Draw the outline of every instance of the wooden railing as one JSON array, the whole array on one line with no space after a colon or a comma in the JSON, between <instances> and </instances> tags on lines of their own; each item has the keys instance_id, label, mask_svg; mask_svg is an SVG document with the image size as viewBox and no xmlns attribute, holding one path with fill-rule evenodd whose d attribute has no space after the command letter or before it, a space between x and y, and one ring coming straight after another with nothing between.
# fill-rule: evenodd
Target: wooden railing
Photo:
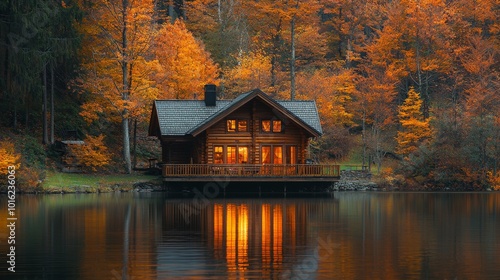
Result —
<instances>
[{"instance_id":1,"label":"wooden railing","mask_svg":"<svg viewBox=\"0 0 500 280\"><path fill-rule=\"evenodd\" d=\"M340 165L311 164L300 164L288 165L266 164L262 165L242 164L237 165L219 164L162 164L162 175L165 177L194 177L225 176L248 177L309 177L340 177Z\"/></svg>"}]
</instances>

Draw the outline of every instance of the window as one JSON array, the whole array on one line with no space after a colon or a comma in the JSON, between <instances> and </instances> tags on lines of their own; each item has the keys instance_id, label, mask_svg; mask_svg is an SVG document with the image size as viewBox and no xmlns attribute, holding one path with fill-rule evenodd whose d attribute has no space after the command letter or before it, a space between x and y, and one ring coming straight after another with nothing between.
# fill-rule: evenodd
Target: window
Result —
<instances>
[{"instance_id":1,"label":"window","mask_svg":"<svg viewBox=\"0 0 500 280\"><path fill-rule=\"evenodd\" d=\"M269 120L262 120L261 125L262 123L262 131L265 132L271 132L271 121Z\"/></svg>"},{"instance_id":2,"label":"window","mask_svg":"<svg viewBox=\"0 0 500 280\"><path fill-rule=\"evenodd\" d=\"M248 127L247 122L247 120L238 120L238 124L237 128L239 132L246 132Z\"/></svg>"},{"instance_id":3,"label":"window","mask_svg":"<svg viewBox=\"0 0 500 280\"><path fill-rule=\"evenodd\" d=\"M226 163L229 164L236 164L237 162L237 155L236 150L237 152L237 147L235 146L227 146L226 159L227 159Z\"/></svg>"},{"instance_id":4,"label":"window","mask_svg":"<svg viewBox=\"0 0 500 280\"><path fill-rule=\"evenodd\" d=\"M236 120L227 120L227 131L230 132L236 132Z\"/></svg>"},{"instance_id":5,"label":"window","mask_svg":"<svg viewBox=\"0 0 500 280\"><path fill-rule=\"evenodd\" d=\"M283 131L282 122L281 120L262 120L261 123L261 128L262 132L270 132L279 133Z\"/></svg>"},{"instance_id":6,"label":"window","mask_svg":"<svg viewBox=\"0 0 500 280\"><path fill-rule=\"evenodd\" d=\"M262 159L261 163L264 164L270 164L271 162L271 146L262 146L261 149L261 153Z\"/></svg>"},{"instance_id":7,"label":"window","mask_svg":"<svg viewBox=\"0 0 500 280\"><path fill-rule=\"evenodd\" d=\"M287 146L286 149L286 164L297 164L297 147L295 146Z\"/></svg>"},{"instance_id":8,"label":"window","mask_svg":"<svg viewBox=\"0 0 500 280\"><path fill-rule=\"evenodd\" d=\"M232 119L228 119L227 122L227 132L246 132L248 129L248 121L246 120L240 120Z\"/></svg>"},{"instance_id":9,"label":"window","mask_svg":"<svg viewBox=\"0 0 500 280\"><path fill-rule=\"evenodd\" d=\"M282 131L282 125L281 120L273 120L272 122L273 128L273 132L277 133Z\"/></svg>"},{"instance_id":10,"label":"window","mask_svg":"<svg viewBox=\"0 0 500 280\"><path fill-rule=\"evenodd\" d=\"M240 164L244 164L248 163L248 147L244 146L240 146L239 148L238 146L238 163Z\"/></svg>"},{"instance_id":11,"label":"window","mask_svg":"<svg viewBox=\"0 0 500 280\"><path fill-rule=\"evenodd\" d=\"M276 164L283 164L283 147L281 146L274 146L273 149L273 163Z\"/></svg>"},{"instance_id":12,"label":"window","mask_svg":"<svg viewBox=\"0 0 500 280\"><path fill-rule=\"evenodd\" d=\"M222 164L224 163L223 154L223 146L214 146L214 163L217 164Z\"/></svg>"},{"instance_id":13,"label":"window","mask_svg":"<svg viewBox=\"0 0 500 280\"><path fill-rule=\"evenodd\" d=\"M261 164L297 164L298 159L297 146L287 145L261 145Z\"/></svg>"},{"instance_id":14,"label":"window","mask_svg":"<svg viewBox=\"0 0 500 280\"><path fill-rule=\"evenodd\" d=\"M232 164L245 164L249 162L249 150L248 146L239 146L233 145L229 146L216 145L214 148L214 164L225 164L223 163Z\"/></svg>"}]
</instances>

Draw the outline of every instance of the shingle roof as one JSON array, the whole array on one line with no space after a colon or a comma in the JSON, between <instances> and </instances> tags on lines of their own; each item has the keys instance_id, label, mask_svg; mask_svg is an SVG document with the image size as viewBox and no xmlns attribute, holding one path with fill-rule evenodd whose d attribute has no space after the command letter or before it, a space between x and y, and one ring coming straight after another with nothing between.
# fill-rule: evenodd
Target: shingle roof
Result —
<instances>
[{"instance_id":1,"label":"shingle roof","mask_svg":"<svg viewBox=\"0 0 500 280\"><path fill-rule=\"evenodd\" d=\"M168 136L181 136L186 135L201 126L209 122L213 119L239 103L243 99L254 91L242 94L232 100L217 100L216 106L206 106L204 100L159 100L155 101L156 115L157 113L161 135ZM281 106L319 134L323 134L315 102L313 101L276 101L279 106Z\"/></svg>"},{"instance_id":2,"label":"shingle roof","mask_svg":"<svg viewBox=\"0 0 500 280\"><path fill-rule=\"evenodd\" d=\"M309 100L293 101L277 100L275 101L288 110L293 114L317 131L320 134L322 134L322 130L320 121L315 101Z\"/></svg>"}]
</instances>

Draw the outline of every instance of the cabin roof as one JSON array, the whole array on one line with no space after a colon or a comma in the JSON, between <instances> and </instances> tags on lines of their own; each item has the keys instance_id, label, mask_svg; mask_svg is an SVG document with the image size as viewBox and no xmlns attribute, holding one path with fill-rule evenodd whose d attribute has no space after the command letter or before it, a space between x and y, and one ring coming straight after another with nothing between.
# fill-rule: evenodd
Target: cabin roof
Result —
<instances>
[{"instance_id":1,"label":"cabin roof","mask_svg":"<svg viewBox=\"0 0 500 280\"><path fill-rule=\"evenodd\" d=\"M316 136L322 135L322 130L315 101L305 101L307 100L294 101L274 100L258 89L240 95L232 100L217 100L216 106L206 106L204 100L157 100L154 102L149 135L155 135L151 127L157 120L161 135L164 136L173 136L196 135L201 131L204 130L214 122L223 118L252 99L258 97L293 120Z\"/></svg>"}]
</instances>

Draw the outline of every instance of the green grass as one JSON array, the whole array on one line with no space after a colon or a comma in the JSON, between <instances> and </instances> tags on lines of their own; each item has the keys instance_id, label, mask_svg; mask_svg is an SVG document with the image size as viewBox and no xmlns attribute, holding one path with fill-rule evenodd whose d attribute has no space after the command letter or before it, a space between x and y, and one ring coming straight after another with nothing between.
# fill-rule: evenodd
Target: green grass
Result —
<instances>
[{"instance_id":1,"label":"green grass","mask_svg":"<svg viewBox=\"0 0 500 280\"><path fill-rule=\"evenodd\" d=\"M107 175L87 174L65 173L53 172L49 172L46 177L42 184L43 187L49 187L47 186L56 187L81 186L97 186L102 185L121 184L130 183L151 181L157 179L159 176L136 174L129 175L123 174Z\"/></svg>"}]
</instances>

